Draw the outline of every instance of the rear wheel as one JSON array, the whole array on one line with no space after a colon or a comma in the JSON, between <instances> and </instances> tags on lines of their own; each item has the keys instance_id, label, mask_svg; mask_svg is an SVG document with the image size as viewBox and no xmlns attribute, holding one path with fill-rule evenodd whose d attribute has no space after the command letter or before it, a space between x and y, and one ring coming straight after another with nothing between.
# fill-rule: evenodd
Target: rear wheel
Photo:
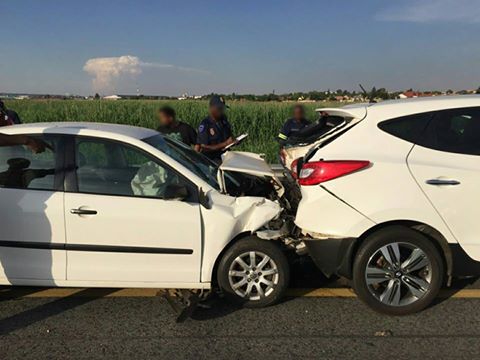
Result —
<instances>
[{"instance_id":1,"label":"rear wheel","mask_svg":"<svg viewBox=\"0 0 480 360\"><path fill-rule=\"evenodd\" d=\"M420 311L430 304L437 295L443 282L444 270L443 261L439 252L432 242L420 233L402 226L396 226L381 230L367 237L358 252L354 263L353 276L354 287L358 296L372 308L377 311L392 315L404 315Z\"/></svg>"},{"instance_id":2,"label":"rear wheel","mask_svg":"<svg viewBox=\"0 0 480 360\"><path fill-rule=\"evenodd\" d=\"M217 276L219 285L224 292L233 300L247 307L262 307L271 305L279 301L283 296L288 285L289 279L289 266L285 255L275 243L259 239L255 237L250 237L239 241L232 246L226 251L221 260L218 269Z\"/></svg>"}]
</instances>

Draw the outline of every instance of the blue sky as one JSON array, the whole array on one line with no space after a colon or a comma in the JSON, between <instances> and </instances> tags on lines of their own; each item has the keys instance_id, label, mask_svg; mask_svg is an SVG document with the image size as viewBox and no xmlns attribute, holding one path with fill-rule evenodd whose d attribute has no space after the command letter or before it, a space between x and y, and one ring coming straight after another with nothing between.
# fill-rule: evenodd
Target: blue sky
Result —
<instances>
[{"instance_id":1,"label":"blue sky","mask_svg":"<svg viewBox=\"0 0 480 360\"><path fill-rule=\"evenodd\" d=\"M0 34L3 46L0 56L0 92L91 94L96 91L103 93L135 93L138 87L143 94L177 95L186 92L191 94L218 93L259 93L338 89L357 89L357 83L397 90L413 87L418 89L477 88L480 84L480 49L478 38L480 27L480 5L478 0L417 0L387 1L379 0L309 1L305 0L179 1L130 1L0 0Z\"/></svg>"}]
</instances>

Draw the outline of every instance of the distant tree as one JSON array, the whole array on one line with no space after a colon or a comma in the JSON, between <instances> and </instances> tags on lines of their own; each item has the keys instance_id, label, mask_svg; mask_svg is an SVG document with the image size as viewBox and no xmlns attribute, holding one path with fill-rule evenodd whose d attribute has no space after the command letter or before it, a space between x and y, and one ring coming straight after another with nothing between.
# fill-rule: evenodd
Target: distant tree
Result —
<instances>
[{"instance_id":1,"label":"distant tree","mask_svg":"<svg viewBox=\"0 0 480 360\"><path fill-rule=\"evenodd\" d=\"M375 97L378 98L383 99L381 100L386 100L390 98L390 94L388 92L385 88L381 88L377 90L376 89Z\"/></svg>"},{"instance_id":2,"label":"distant tree","mask_svg":"<svg viewBox=\"0 0 480 360\"><path fill-rule=\"evenodd\" d=\"M476 94L480 94L480 87L478 87L476 91Z\"/></svg>"},{"instance_id":3,"label":"distant tree","mask_svg":"<svg viewBox=\"0 0 480 360\"><path fill-rule=\"evenodd\" d=\"M94 98L95 100L99 100L100 99L100 95L97 93L95 93Z\"/></svg>"}]
</instances>

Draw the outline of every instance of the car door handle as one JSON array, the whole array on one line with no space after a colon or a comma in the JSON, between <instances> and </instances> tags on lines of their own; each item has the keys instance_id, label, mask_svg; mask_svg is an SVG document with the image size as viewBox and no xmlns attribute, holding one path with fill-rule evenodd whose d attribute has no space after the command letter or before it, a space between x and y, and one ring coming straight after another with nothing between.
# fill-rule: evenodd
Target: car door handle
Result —
<instances>
[{"instance_id":1,"label":"car door handle","mask_svg":"<svg viewBox=\"0 0 480 360\"><path fill-rule=\"evenodd\" d=\"M95 210L90 210L78 208L79 209L71 209L70 212L71 214L78 215L97 215L97 211Z\"/></svg>"},{"instance_id":2,"label":"car door handle","mask_svg":"<svg viewBox=\"0 0 480 360\"><path fill-rule=\"evenodd\" d=\"M459 185L460 183L459 181L451 179L431 179L426 181L427 184L432 185L440 186L445 185Z\"/></svg>"}]
</instances>

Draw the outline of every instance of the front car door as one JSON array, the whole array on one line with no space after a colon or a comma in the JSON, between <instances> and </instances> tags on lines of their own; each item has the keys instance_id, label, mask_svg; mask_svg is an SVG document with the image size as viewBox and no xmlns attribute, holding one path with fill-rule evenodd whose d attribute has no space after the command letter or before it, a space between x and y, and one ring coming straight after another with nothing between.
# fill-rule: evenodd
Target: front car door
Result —
<instances>
[{"instance_id":1,"label":"front car door","mask_svg":"<svg viewBox=\"0 0 480 360\"><path fill-rule=\"evenodd\" d=\"M480 108L464 108L436 112L418 142L413 148L408 157L408 165L413 175L424 192L467 254L475 260L480 261Z\"/></svg>"},{"instance_id":2,"label":"front car door","mask_svg":"<svg viewBox=\"0 0 480 360\"><path fill-rule=\"evenodd\" d=\"M123 143L97 138L75 137L70 149L74 153L76 173L65 196L65 210L67 237L67 280L130 285L141 283L144 287L150 283L164 286L200 282L201 238L201 220L196 188L180 174L143 151ZM169 200L164 199L171 185L187 186L189 194L186 200L177 199Z\"/></svg>"},{"instance_id":3,"label":"front car door","mask_svg":"<svg viewBox=\"0 0 480 360\"><path fill-rule=\"evenodd\" d=\"M41 138L52 146L53 152L50 148L40 154L34 154L24 146L0 147L0 221L0 283L22 284L53 283L57 280L65 280L66 262L65 241L64 206L63 179L64 138L60 136L46 135Z\"/></svg>"}]
</instances>

